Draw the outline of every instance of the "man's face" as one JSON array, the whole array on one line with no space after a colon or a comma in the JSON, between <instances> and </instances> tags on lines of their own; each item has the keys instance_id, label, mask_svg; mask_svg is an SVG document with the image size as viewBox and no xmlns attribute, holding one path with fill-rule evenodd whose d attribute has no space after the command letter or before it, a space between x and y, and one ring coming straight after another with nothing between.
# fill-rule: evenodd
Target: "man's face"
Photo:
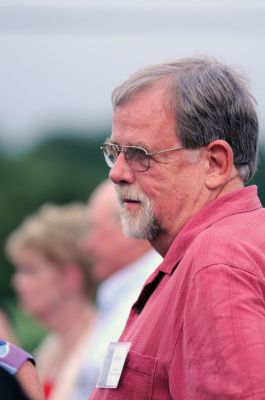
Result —
<instances>
[{"instance_id":1,"label":"man's face","mask_svg":"<svg viewBox=\"0 0 265 400\"><path fill-rule=\"evenodd\" d=\"M89 204L87 210L88 231L83 243L83 247L91 259L91 271L95 280L100 283L124 266L126 258L123 253L123 248L125 240L119 220L119 214L115 215L104 194L96 196ZM109 202L113 202L111 198Z\"/></svg>"},{"instance_id":2,"label":"man's face","mask_svg":"<svg viewBox=\"0 0 265 400\"><path fill-rule=\"evenodd\" d=\"M144 172L134 171L129 165L122 152L119 156L110 172L110 178L117 186L117 190L121 201L123 222L126 231L139 238L146 238L151 241L164 236L171 242L182 227L198 209L197 202L204 187L204 181L203 164L197 150L190 150L184 149L154 156L155 160L150 160L150 168ZM125 105L118 107L114 113L112 134L109 141L116 144L140 146L151 152L182 146L176 134L176 124L173 114L166 110L165 103L164 89L160 85L139 93ZM194 161L190 162L193 155Z\"/></svg>"}]
</instances>

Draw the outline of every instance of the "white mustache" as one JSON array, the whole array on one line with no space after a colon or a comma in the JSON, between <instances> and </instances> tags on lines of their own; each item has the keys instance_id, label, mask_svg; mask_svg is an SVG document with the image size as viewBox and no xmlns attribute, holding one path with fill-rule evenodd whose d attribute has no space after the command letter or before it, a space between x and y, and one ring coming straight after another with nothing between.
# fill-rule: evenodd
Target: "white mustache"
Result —
<instances>
[{"instance_id":1,"label":"white mustache","mask_svg":"<svg viewBox=\"0 0 265 400\"><path fill-rule=\"evenodd\" d=\"M116 191L118 196L119 202L123 203L123 200L140 201L146 201L146 196L141 193L131 186L120 186L116 188Z\"/></svg>"}]
</instances>

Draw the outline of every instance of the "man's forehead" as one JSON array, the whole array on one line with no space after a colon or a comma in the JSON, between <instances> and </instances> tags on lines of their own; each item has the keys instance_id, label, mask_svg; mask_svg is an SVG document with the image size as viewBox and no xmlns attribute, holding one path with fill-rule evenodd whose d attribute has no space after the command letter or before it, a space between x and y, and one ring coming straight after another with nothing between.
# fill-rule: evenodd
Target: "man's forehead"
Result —
<instances>
[{"instance_id":1,"label":"man's forehead","mask_svg":"<svg viewBox=\"0 0 265 400\"><path fill-rule=\"evenodd\" d=\"M118 116L118 119L125 118L131 116L131 112L136 121L142 116L142 112L145 111L150 112L155 111L155 113L167 113L172 111L169 105L171 97L168 92L167 87L160 84L156 85L151 87L144 88L140 91L136 93L126 101L120 105L116 106L113 112L113 121L114 123ZM138 110L138 112L134 113L135 110Z\"/></svg>"},{"instance_id":2,"label":"man's forehead","mask_svg":"<svg viewBox=\"0 0 265 400\"><path fill-rule=\"evenodd\" d=\"M168 83L170 79L161 77L161 79L159 79L147 82L143 85L137 85L133 84L131 88L127 88L126 92L120 93L122 94L115 105L115 110L120 107L128 105L131 103L140 101L150 96L152 98L158 98L160 95L161 99L167 96L169 89Z\"/></svg>"}]
</instances>

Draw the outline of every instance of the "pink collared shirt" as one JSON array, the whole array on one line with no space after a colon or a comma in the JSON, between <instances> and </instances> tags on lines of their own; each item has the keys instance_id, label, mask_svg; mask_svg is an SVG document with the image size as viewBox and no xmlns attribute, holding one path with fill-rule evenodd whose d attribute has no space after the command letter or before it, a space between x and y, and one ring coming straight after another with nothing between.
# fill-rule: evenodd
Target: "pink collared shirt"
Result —
<instances>
[{"instance_id":1,"label":"pink collared shirt","mask_svg":"<svg viewBox=\"0 0 265 400\"><path fill-rule=\"evenodd\" d=\"M265 400L265 211L262 207L256 193L256 188L252 186L235 191L212 202L190 220L176 238L162 263L147 281L137 301L134 305L120 340L132 342L117 389L95 389L90 400L221 400L235 399Z\"/></svg>"}]
</instances>

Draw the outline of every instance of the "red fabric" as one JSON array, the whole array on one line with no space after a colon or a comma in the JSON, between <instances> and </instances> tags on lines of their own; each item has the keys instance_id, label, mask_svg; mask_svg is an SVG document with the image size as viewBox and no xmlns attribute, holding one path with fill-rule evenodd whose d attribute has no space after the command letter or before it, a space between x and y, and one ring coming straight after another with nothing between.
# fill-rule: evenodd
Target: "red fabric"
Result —
<instances>
[{"instance_id":1,"label":"red fabric","mask_svg":"<svg viewBox=\"0 0 265 400\"><path fill-rule=\"evenodd\" d=\"M164 261L148 280L131 312L120 341L131 341L132 345L125 363L118 389L96 389L90 397L91 400L216 400L234 400L238 399L265 400L265 245L265 211L261 206L254 187L248 187L234 192L212 202L191 219L174 241Z\"/></svg>"},{"instance_id":2,"label":"red fabric","mask_svg":"<svg viewBox=\"0 0 265 400\"><path fill-rule=\"evenodd\" d=\"M43 388L45 399L48 400L53 388L53 383L49 381L47 381L43 383Z\"/></svg>"}]
</instances>

